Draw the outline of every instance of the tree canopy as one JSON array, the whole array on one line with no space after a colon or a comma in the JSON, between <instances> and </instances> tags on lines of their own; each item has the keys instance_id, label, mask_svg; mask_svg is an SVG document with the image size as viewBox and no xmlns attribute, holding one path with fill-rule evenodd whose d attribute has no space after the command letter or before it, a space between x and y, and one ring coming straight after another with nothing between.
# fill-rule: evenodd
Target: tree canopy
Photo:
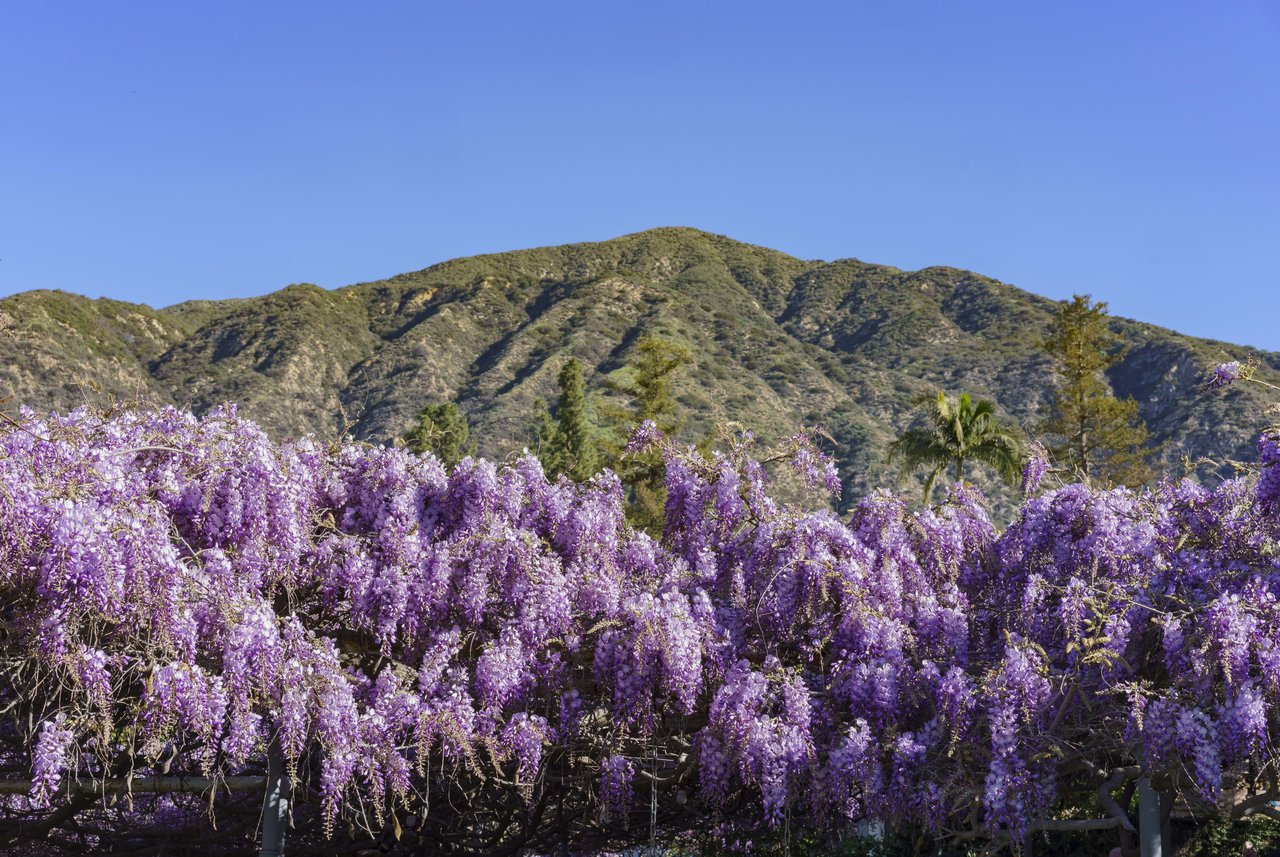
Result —
<instances>
[{"instance_id":1,"label":"tree canopy","mask_svg":"<svg viewBox=\"0 0 1280 857\"><path fill-rule=\"evenodd\" d=\"M468 445L469 427L465 416L454 401L429 404L419 412L417 424L405 438L407 446L416 453L430 453L440 460L446 468L453 469L470 451Z\"/></svg>"},{"instance_id":2,"label":"tree canopy","mask_svg":"<svg viewBox=\"0 0 1280 857\"><path fill-rule=\"evenodd\" d=\"M638 340L632 355L620 376L607 380L608 388L629 398L628 406L607 408L606 413L612 422L614 435L604 443L605 458L621 477L628 491L628 518L637 526L652 532L660 532L666 500L665 462L652 448L627 452L625 445L635 431L645 424L665 436L674 437L684 425L684 418L671 391L671 384L678 371L693 362L693 355L683 346L650 334Z\"/></svg>"},{"instance_id":3,"label":"tree canopy","mask_svg":"<svg viewBox=\"0 0 1280 857\"><path fill-rule=\"evenodd\" d=\"M560 393L554 419L545 421L539 431L540 459L548 476L565 475L577 482L585 481L601 469L594 439L587 414L586 389L581 363L575 358L570 358L561 369L557 377Z\"/></svg>"},{"instance_id":4,"label":"tree canopy","mask_svg":"<svg viewBox=\"0 0 1280 857\"><path fill-rule=\"evenodd\" d=\"M1107 383L1105 372L1124 356L1123 339L1108 327L1108 310L1106 302L1093 302L1088 295L1075 295L1070 302L1064 302L1053 320L1044 348L1055 359L1061 379L1049 402L1047 418L1042 427L1048 449L1057 468L1075 477L1108 485L1141 485L1154 477L1149 463L1148 431L1134 399L1117 399Z\"/></svg>"},{"instance_id":5,"label":"tree canopy","mask_svg":"<svg viewBox=\"0 0 1280 857\"><path fill-rule=\"evenodd\" d=\"M998 419L994 403L988 400L974 400L967 392L955 399L942 392L917 399L917 405L922 411L922 425L906 430L889 447L890 462L899 462L906 472L928 467L929 472L924 489L924 501L929 502L938 476L950 468L956 483L963 481L965 463L973 461L988 465L1008 484L1017 485L1022 473L1025 439L1021 430Z\"/></svg>"}]
</instances>

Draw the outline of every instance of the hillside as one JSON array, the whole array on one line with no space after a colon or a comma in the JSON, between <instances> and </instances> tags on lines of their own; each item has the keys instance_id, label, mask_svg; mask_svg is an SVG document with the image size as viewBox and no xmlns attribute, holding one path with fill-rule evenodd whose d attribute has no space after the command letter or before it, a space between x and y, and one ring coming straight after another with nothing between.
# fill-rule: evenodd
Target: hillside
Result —
<instances>
[{"instance_id":1,"label":"hillside","mask_svg":"<svg viewBox=\"0 0 1280 857\"><path fill-rule=\"evenodd\" d=\"M69 408L92 398L138 398L205 409L228 399L279 437L309 432L333 438L346 426L358 438L385 443L406 430L420 405L454 398L468 414L482 454L502 457L532 441L534 401L555 399L555 374L571 354L583 362L596 404L605 398L603 380L624 365L638 337L651 332L686 344L698 360L676 386L690 417L686 435L695 440L717 422L734 420L770 439L804 424L822 424L836 439L848 497L890 480L883 461L884 445L909 421L914 397L939 387L993 397L1010 416L1028 425L1035 420L1052 382L1052 367L1039 348L1054 302L974 273L939 266L912 272L848 259L828 263L807 260L690 229L666 227L602 242L512 252L448 261L414 273L333 290L298 284L256 299L190 302L162 309L54 292L29 292L0 300L0 393L14 395L6 407ZM1115 319L1131 348L1109 377L1116 392L1137 398L1170 470L1181 457L1250 460L1268 400L1248 385L1205 396L1198 390L1205 371L1217 363L1255 353L1264 363L1262 376L1280 383L1280 355L1182 335L1140 322Z\"/></svg>"}]
</instances>

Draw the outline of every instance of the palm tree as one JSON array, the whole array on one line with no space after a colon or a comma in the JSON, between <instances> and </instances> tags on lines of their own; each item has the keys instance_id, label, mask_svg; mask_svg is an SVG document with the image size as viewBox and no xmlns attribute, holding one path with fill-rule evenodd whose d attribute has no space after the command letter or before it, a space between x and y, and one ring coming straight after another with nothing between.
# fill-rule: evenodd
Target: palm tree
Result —
<instances>
[{"instance_id":1,"label":"palm tree","mask_svg":"<svg viewBox=\"0 0 1280 857\"><path fill-rule=\"evenodd\" d=\"M999 423L993 402L986 400L973 401L969 394L962 394L957 402L940 391L936 396L924 395L915 404L924 409L924 427L908 429L889 446L889 463L900 460L908 473L924 466L931 468L924 492L924 501L928 503L938 475L953 465L955 482L962 482L965 463L970 460L982 462L994 468L1003 480L1015 486L1021 474L1024 455L1024 436L1018 428Z\"/></svg>"}]
</instances>

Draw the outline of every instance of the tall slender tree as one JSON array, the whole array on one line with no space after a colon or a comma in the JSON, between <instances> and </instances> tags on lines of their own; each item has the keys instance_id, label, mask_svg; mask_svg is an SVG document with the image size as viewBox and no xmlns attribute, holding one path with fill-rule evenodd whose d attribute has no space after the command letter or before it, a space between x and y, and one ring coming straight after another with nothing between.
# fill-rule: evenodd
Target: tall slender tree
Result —
<instances>
[{"instance_id":1,"label":"tall slender tree","mask_svg":"<svg viewBox=\"0 0 1280 857\"><path fill-rule=\"evenodd\" d=\"M922 425L906 430L889 447L889 462L901 462L905 471L912 472L926 466L930 470L924 490L924 502L929 503L937 478L950 468L957 483L963 480L966 462L981 462L993 468L1004 481L1011 485L1018 485L1025 453L1025 438L1019 428L999 422L994 405L990 400L974 400L967 392L955 400L940 392L919 398L916 403L922 410Z\"/></svg>"},{"instance_id":2,"label":"tall slender tree","mask_svg":"<svg viewBox=\"0 0 1280 857\"><path fill-rule=\"evenodd\" d=\"M1153 478L1153 471L1147 460L1152 451L1147 447L1149 433L1133 398L1119 399L1113 393L1104 374L1126 353L1122 338L1108 327L1108 304L1092 301L1089 295L1075 295L1070 302L1065 302L1053 320L1044 348L1055 359L1061 379L1048 406L1048 415L1041 429L1046 438L1046 446L1059 468L1079 479L1107 484L1139 485Z\"/></svg>"},{"instance_id":3,"label":"tall slender tree","mask_svg":"<svg viewBox=\"0 0 1280 857\"><path fill-rule=\"evenodd\" d=\"M640 338L622 376L608 381L608 389L631 398L630 407L604 408L604 414L613 425L614 436L605 440L601 447L605 458L622 479L628 490L628 515L633 525L655 533L661 531L666 498L665 469L661 455L654 449L623 456L622 450L631 433L646 420L651 420L662 433L669 436L676 434L683 427L684 418L672 393L671 385L680 369L694 362L692 354L683 346L659 337L650 335Z\"/></svg>"},{"instance_id":4,"label":"tall slender tree","mask_svg":"<svg viewBox=\"0 0 1280 857\"><path fill-rule=\"evenodd\" d=\"M581 364L576 358L571 358L562 368L557 377L560 393L554 421L549 432L544 429L540 432L541 445L545 451L542 458L544 469L549 476L564 474L574 481L583 482L599 471L599 462L587 415L585 382Z\"/></svg>"}]
</instances>

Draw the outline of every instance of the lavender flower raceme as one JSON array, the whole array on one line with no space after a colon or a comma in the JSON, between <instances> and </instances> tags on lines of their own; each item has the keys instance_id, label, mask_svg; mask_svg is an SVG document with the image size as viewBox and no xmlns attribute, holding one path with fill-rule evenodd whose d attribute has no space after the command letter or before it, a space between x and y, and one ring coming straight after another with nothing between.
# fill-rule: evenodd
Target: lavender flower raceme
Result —
<instances>
[{"instance_id":1,"label":"lavender flower raceme","mask_svg":"<svg viewBox=\"0 0 1280 857\"><path fill-rule=\"evenodd\" d=\"M1229 386L1247 375L1248 367L1239 361L1231 361L1216 366L1209 378L1204 385L1206 389L1216 389Z\"/></svg>"},{"instance_id":2,"label":"lavender flower raceme","mask_svg":"<svg viewBox=\"0 0 1280 857\"><path fill-rule=\"evenodd\" d=\"M33 758L33 781L31 793L31 799L39 805L48 805L53 795L57 792L62 776L66 772L68 755L75 734L65 726L65 715L59 714L55 719L45 722L42 726L32 754Z\"/></svg>"},{"instance_id":3,"label":"lavender flower raceme","mask_svg":"<svg viewBox=\"0 0 1280 857\"><path fill-rule=\"evenodd\" d=\"M1047 451L1041 443L1033 442L1029 447L1027 460L1024 466L1020 490L1024 497L1030 496L1037 490L1049 469L1050 464Z\"/></svg>"},{"instance_id":4,"label":"lavender flower raceme","mask_svg":"<svg viewBox=\"0 0 1280 857\"><path fill-rule=\"evenodd\" d=\"M666 462L666 529L653 537L627 526L622 481L607 471L584 483L550 482L531 456L500 465L473 457L447 473L437 460L395 448L273 440L229 406L199 417L171 408L41 416L28 411L0 432L0 707L17 713L0 753L3 778L32 781L11 812L64 802L63 782L77 780L260 776L274 747L304 801L297 823L378 831L427 816L441 836L466 837L479 817L509 846L536 823L545 842L561 805L569 835L599 846L601 810L626 815L638 792L659 802L654 824L711 812L726 843L764 827L832 833L869 818L932 832L961 829L1013 837L1060 810L1060 792L1095 794L1103 768L1138 765L1194 803L1230 796L1249 773L1275 764L1280 735L1280 433L1262 434L1260 476L1211 487L1172 481L1141 494L1071 484L1036 494L1048 460L1033 455L1023 484L1027 500L999 533L972 486L956 490L938 507L918 511L885 491L862 498L842 517L774 497L767 462L792 463L812 486L840 489L834 465L801 434L758 462L746 432L706 456L642 427L635 439ZM134 809L102 810L92 826L208 823L186 798L137 794Z\"/></svg>"}]
</instances>

